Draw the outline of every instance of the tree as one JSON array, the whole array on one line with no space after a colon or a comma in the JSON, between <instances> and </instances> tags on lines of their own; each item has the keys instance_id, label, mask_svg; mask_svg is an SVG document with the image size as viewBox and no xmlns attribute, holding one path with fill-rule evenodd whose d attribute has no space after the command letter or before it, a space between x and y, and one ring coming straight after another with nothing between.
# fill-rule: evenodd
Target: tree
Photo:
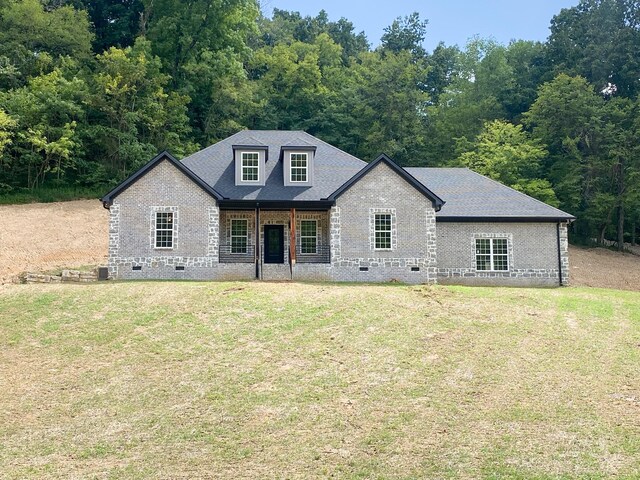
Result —
<instances>
[{"instance_id":1,"label":"tree","mask_svg":"<svg viewBox=\"0 0 640 480\"><path fill-rule=\"evenodd\" d=\"M89 62L91 58L91 42L93 37L90 31L87 12L75 10L72 6L64 6L47 11L39 0L19 0L0 4L0 64L5 67L0 69L0 89L21 86L26 83L27 78L50 72L61 63L61 57L69 57L82 62Z\"/></svg>"},{"instance_id":2,"label":"tree","mask_svg":"<svg viewBox=\"0 0 640 480\"><path fill-rule=\"evenodd\" d=\"M169 149L179 156L196 149L188 140L190 131L188 124L187 109L189 98L174 92L168 92L169 77L161 72L161 63L159 58L152 55L150 43L140 37L133 46L122 49L113 47L97 57L98 67L91 79L91 93L88 99L90 117L84 131L89 150L102 156L107 169L104 174L109 178L122 179L147 161L160 150Z\"/></svg>"},{"instance_id":3,"label":"tree","mask_svg":"<svg viewBox=\"0 0 640 480\"><path fill-rule=\"evenodd\" d=\"M462 154L458 160L461 165L468 167L479 173L552 205L557 206L558 201L550 183L540 177L540 166L542 161L547 155L547 151L540 142L530 138L521 125L514 125L504 121L498 120L486 123L482 131L475 140L472 149Z\"/></svg>"},{"instance_id":4,"label":"tree","mask_svg":"<svg viewBox=\"0 0 640 480\"><path fill-rule=\"evenodd\" d=\"M633 98L640 92L640 4L635 0L581 0L577 6L563 10L551 20L551 34L548 41L548 56L556 72L583 76L600 91L606 90L612 93Z\"/></svg>"},{"instance_id":5,"label":"tree","mask_svg":"<svg viewBox=\"0 0 640 480\"><path fill-rule=\"evenodd\" d=\"M66 79L61 69L55 69L54 72L31 79L26 86L0 95L0 106L15 119L15 129L17 133L14 138L10 149L6 151L1 183L14 186L26 186L31 189L39 187L55 179L57 186L77 168L77 155L83 150L76 131L78 123L83 122L85 113L83 103L86 96L86 84L79 78Z\"/></svg>"},{"instance_id":6,"label":"tree","mask_svg":"<svg viewBox=\"0 0 640 480\"><path fill-rule=\"evenodd\" d=\"M381 38L381 47L383 52L387 51L395 53L406 51L410 52L414 60L423 59L426 54L423 44L426 34L428 20L420 20L419 12L415 12L408 16L396 18L389 27L384 28L384 33Z\"/></svg>"}]
</instances>

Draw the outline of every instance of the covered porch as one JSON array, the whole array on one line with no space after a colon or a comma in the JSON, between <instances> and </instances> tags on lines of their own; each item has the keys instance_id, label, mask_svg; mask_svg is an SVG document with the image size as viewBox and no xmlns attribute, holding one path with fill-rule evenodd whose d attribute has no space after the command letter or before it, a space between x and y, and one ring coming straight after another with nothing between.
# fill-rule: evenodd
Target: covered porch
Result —
<instances>
[{"instance_id":1,"label":"covered porch","mask_svg":"<svg viewBox=\"0 0 640 480\"><path fill-rule=\"evenodd\" d=\"M327 265L331 262L330 239L330 211L326 209L306 209L269 207L265 208L258 206L252 209L242 208L225 208L221 206L219 216L219 263L224 264L243 264L246 269L250 263L255 265L255 278L263 280L291 280L294 276L295 265Z\"/></svg>"}]
</instances>

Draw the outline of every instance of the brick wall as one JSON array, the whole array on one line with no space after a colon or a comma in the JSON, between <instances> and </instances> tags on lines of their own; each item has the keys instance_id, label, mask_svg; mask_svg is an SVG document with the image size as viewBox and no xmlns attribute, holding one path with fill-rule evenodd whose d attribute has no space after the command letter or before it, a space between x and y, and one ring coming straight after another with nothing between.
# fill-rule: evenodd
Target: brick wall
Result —
<instances>
[{"instance_id":1,"label":"brick wall","mask_svg":"<svg viewBox=\"0 0 640 480\"><path fill-rule=\"evenodd\" d=\"M330 275L336 281L400 281L410 283L435 282L436 264L436 235L435 213L431 202L384 163L380 163L338 198L336 204L331 213L331 231L332 261ZM389 213L392 217L392 250L376 250L373 239L373 217L376 213Z\"/></svg>"},{"instance_id":2,"label":"brick wall","mask_svg":"<svg viewBox=\"0 0 640 480\"><path fill-rule=\"evenodd\" d=\"M459 223L437 222L438 261L438 282L445 284L489 285L539 286L553 286L559 284L559 273L557 224L553 223ZM485 272L476 270L475 238L508 238L509 271L504 272ZM565 248L563 260L568 267L568 253Z\"/></svg>"}]
</instances>

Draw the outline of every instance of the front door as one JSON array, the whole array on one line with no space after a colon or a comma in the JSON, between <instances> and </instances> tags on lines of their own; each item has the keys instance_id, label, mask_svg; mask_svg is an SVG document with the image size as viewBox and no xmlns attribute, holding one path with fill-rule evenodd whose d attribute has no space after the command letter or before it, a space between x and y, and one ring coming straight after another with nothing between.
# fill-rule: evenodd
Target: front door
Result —
<instances>
[{"instance_id":1,"label":"front door","mask_svg":"<svg viewBox=\"0 0 640 480\"><path fill-rule=\"evenodd\" d=\"M284 264L284 225L264 225L264 263L271 264Z\"/></svg>"}]
</instances>

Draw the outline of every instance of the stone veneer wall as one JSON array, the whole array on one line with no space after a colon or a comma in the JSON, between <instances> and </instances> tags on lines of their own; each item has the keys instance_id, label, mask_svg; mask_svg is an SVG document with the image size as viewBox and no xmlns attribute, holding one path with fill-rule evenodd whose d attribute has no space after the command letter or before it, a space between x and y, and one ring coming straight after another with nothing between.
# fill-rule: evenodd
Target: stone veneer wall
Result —
<instances>
[{"instance_id":1,"label":"stone veneer wall","mask_svg":"<svg viewBox=\"0 0 640 480\"><path fill-rule=\"evenodd\" d=\"M246 279L255 277L255 264L222 264L218 263L219 241L219 209L215 200L168 162L160 163L130 187L119 194L110 208L109 233L109 272L111 277L121 279L195 279L200 280L223 279ZM175 212L174 249L154 249L154 214L158 211L171 211ZM133 270L134 265L142 270ZM185 267L177 271L176 267Z\"/></svg>"},{"instance_id":2,"label":"stone veneer wall","mask_svg":"<svg viewBox=\"0 0 640 480\"><path fill-rule=\"evenodd\" d=\"M459 223L437 222L438 259L438 284L540 286L558 286L559 280L557 223ZM485 272L476 270L475 238L508 238L509 271L501 272ZM568 284L568 243L566 235L566 223L560 229L561 235L560 250L562 261L563 284Z\"/></svg>"},{"instance_id":3,"label":"stone veneer wall","mask_svg":"<svg viewBox=\"0 0 640 480\"><path fill-rule=\"evenodd\" d=\"M409 283L427 283L436 281L436 230L435 213L432 203L385 164L380 164L339 197L330 214L330 228L331 264L321 265L295 264L293 278L299 280L323 280L367 282L399 281ZM393 243L391 250L376 250L372 242L373 216L377 212L390 213L393 219L392 230Z\"/></svg>"}]
</instances>

